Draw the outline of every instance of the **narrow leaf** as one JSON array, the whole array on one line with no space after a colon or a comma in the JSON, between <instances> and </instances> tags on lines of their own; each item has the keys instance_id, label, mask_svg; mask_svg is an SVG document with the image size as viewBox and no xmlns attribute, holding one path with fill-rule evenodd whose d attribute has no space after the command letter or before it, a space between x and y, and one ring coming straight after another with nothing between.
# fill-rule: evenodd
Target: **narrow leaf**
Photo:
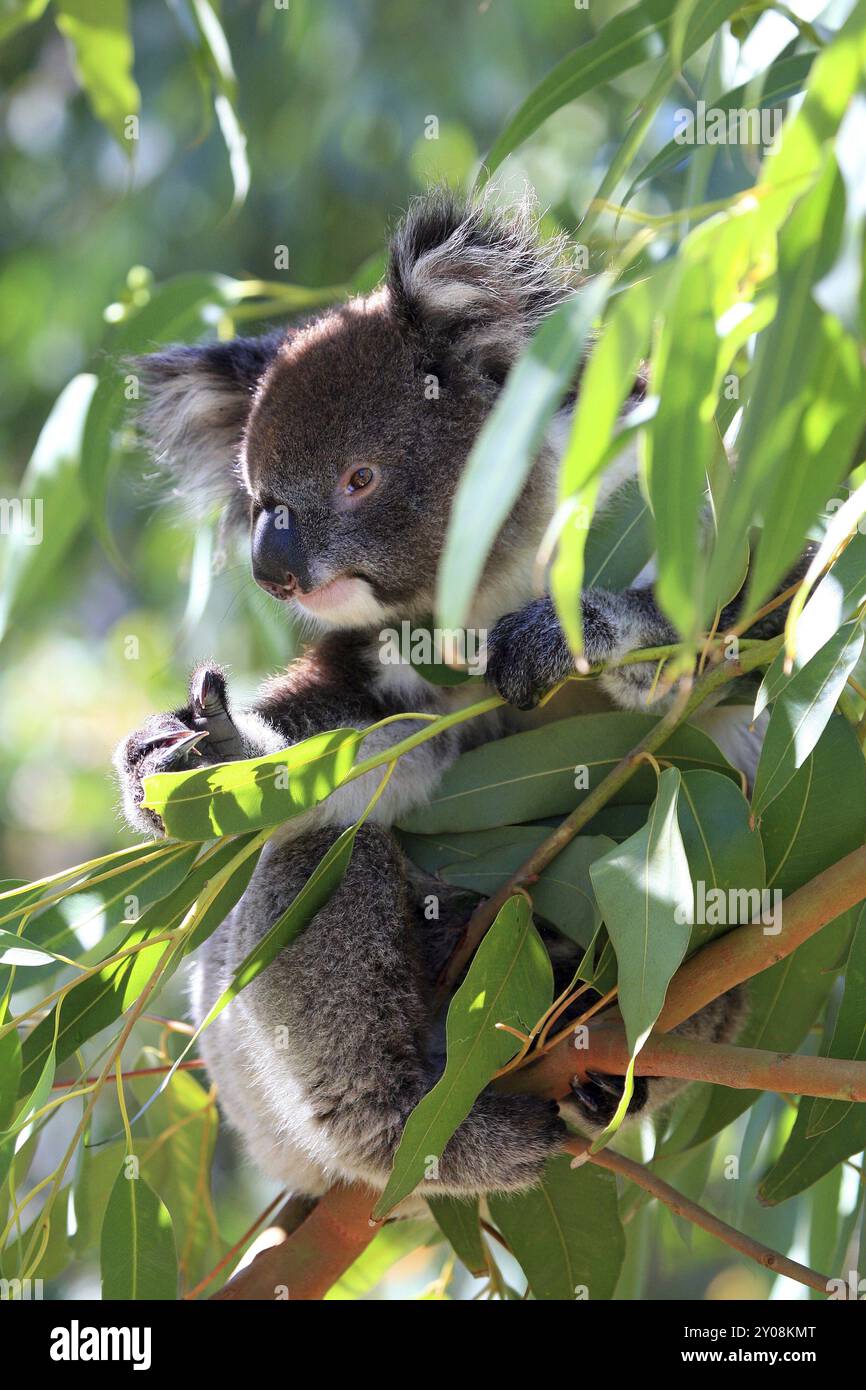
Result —
<instances>
[{"instance_id":1,"label":"narrow leaf","mask_svg":"<svg viewBox=\"0 0 866 1390\"><path fill-rule=\"evenodd\" d=\"M495 1026L502 1022L527 1032L550 1005L552 994L552 973L549 958L534 925L525 898L513 897L504 905L475 955L465 979L450 1003L446 1025L447 1062L443 1076L410 1114L397 1151L390 1179L374 1210L374 1216L383 1216L402 1200L424 1179L430 1159L439 1156L492 1076L514 1056L520 1045L514 1035Z\"/></svg>"},{"instance_id":2,"label":"narrow leaf","mask_svg":"<svg viewBox=\"0 0 866 1390\"><path fill-rule=\"evenodd\" d=\"M121 1169L108 1200L102 1229L100 1259L102 1300L140 1301L176 1299L177 1294L177 1258L171 1218L165 1205L142 1178L129 1176Z\"/></svg>"}]
</instances>

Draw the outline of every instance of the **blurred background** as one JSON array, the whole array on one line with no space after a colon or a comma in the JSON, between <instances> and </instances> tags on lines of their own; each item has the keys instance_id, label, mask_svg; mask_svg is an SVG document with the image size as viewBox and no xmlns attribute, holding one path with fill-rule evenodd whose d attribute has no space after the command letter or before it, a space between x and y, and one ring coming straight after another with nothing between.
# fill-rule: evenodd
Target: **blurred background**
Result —
<instances>
[{"instance_id":1,"label":"blurred background","mask_svg":"<svg viewBox=\"0 0 866 1390\"><path fill-rule=\"evenodd\" d=\"M139 138L125 146L95 114L50 7L36 22L16 28L0 18L0 333L4 374L0 412L0 496L13 497L53 401L75 373L96 371L117 348L117 326L170 277L205 271L321 290L325 302L343 285L375 282L388 228L415 193L437 179L465 189L509 115L552 67L624 7L610 1L479 0L225 0L219 12L224 36L211 31L208 63L202 56L201 7L163 0L135 0L131 10L135 81L141 93ZM61 568L20 595L0 656L0 860L4 875L25 880L129 843L117 813L109 760L115 744L147 714L177 704L190 666L210 654L231 667L238 698L291 655L295 638L251 581L242 548L211 576L213 533L192 528L168 505L156 505L150 467L120 428L107 501L114 555L85 517L70 531ZM549 224L574 232L652 75L652 53L646 62L590 98L558 111L505 165L496 178L504 193L533 186ZM676 98L660 111L643 151L649 156L672 138L675 107L691 104L707 83L722 92L800 37L794 18L755 14L743 50L720 39L689 62ZM772 1277L733 1261L697 1232L687 1266L682 1236L666 1214L655 1250L657 1297L694 1296L767 1296ZM215 1176L223 1233L236 1237L270 1196L221 1138ZM414 1296L436 1279L442 1246L435 1256L421 1248L394 1266L378 1296ZM690 172L682 164L670 166L636 193L633 206L656 216L684 204ZM751 181L750 150L741 146L718 153L701 196L718 197ZM211 332L257 331L287 311L269 294L213 321ZM591 270L602 264L615 231L609 218L592 246ZM62 1292L96 1296L95 1273L85 1266ZM160 1006L184 1013L182 994ZM815 12L805 3L794 10L806 22ZM768 1224L763 1238L787 1249ZM766 1220L789 1220L783 1208Z\"/></svg>"}]
</instances>

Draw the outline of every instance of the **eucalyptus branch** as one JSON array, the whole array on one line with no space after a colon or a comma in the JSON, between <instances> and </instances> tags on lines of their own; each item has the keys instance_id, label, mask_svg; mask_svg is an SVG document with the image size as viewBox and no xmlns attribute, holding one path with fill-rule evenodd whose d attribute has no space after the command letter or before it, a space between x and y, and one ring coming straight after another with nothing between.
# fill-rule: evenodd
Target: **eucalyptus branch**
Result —
<instances>
[{"instance_id":1,"label":"eucalyptus branch","mask_svg":"<svg viewBox=\"0 0 866 1390\"><path fill-rule=\"evenodd\" d=\"M712 1083L736 1089L759 1090L852 1102L866 1102L866 1062L817 1056L801 1056L665 1035L651 1037L635 1057L635 1074ZM529 1092L557 1098L567 1094L571 1076L591 1070L623 1075L632 1056L622 1027L601 1022L587 1030L586 1046L579 1048L561 1046L535 1064L509 1075L497 1084L497 1089L511 1093Z\"/></svg>"},{"instance_id":2,"label":"eucalyptus branch","mask_svg":"<svg viewBox=\"0 0 866 1390\"><path fill-rule=\"evenodd\" d=\"M728 990L781 961L831 921L866 898L866 847L860 847L801 887L785 900L782 929L777 935L765 935L760 922L744 924L703 947L680 967L670 984L664 1008L656 1024L653 1037L669 1031ZM569 1035L537 1062L530 1064L520 1075L525 1079L519 1088L554 1095L567 1095L572 1074L577 1070L572 1039ZM787 1065L785 1090L798 1094L813 1094L808 1085L834 1084L840 1073L827 1065L833 1059L792 1057ZM839 1062L859 1097L861 1063ZM690 1079L716 1080L725 1085L737 1084L721 1075L725 1065L723 1057L718 1076L707 1073ZM773 1054L764 1054L761 1064L771 1066L764 1076L780 1077L777 1065L766 1060ZM778 1089L774 1080L766 1087L757 1080L746 1084L761 1089ZM745 1066L747 1049L728 1049L737 1053ZM609 1026L607 1016L589 1035ZM721 1051L718 1045L712 1045L713 1055ZM854 1095L845 1094L838 1098L855 1099Z\"/></svg>"},{"instance_id":3,"label":"eucalyptus branch","mask_svg":"<svg viewBox=\"0 0 866 1390\"><path fill-rule=\"evenodd\" d=\"M321 1299L374 1238L380 1226L369 1219L378 1194L360 1183L332 1187L281 1242L261 1251L250 1264L242 1269L213 1297L217 1300L274 1300L284 1288L292 1302Z\"/></svg>"}]
</instances>

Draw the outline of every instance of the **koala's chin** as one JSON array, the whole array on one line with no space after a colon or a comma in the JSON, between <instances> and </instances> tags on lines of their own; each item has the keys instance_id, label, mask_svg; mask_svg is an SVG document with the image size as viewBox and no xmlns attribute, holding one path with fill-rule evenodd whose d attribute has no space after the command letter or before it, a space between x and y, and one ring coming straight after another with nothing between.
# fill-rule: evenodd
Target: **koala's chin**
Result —
<instances>
[{"instance_id":1,"label":"koala's chin","mask_svg":"<svg viewBox=\"0 0 866 1390\"><path fill-rule=\"evenodd\" d=\"M355 577L337 577L307 592L297 591L291 600L295 616L303 621L324 629L364 629L382 625L389 615L388 609L380 602L368 581Z\"/></svg>"}]
</instances>

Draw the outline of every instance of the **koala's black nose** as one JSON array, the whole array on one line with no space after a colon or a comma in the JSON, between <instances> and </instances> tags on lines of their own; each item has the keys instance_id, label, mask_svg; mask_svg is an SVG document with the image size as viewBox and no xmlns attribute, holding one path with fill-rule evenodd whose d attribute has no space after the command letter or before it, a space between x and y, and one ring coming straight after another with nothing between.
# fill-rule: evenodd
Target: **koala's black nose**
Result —
<instances>
[{"instance_id":1,"label":"koala's black nose","mask_svg":"<svg viewBox=\"0 0 866 1390\"><path fill-rule=\"evenodd\" d=\"M251 545L252 568L254 579L267 592L281 600L287 599L299 588L306 591L313 587L307 557L296 514L288 507L281 505L261 511L253 527Z\"/></svg>"}]
</instances>

